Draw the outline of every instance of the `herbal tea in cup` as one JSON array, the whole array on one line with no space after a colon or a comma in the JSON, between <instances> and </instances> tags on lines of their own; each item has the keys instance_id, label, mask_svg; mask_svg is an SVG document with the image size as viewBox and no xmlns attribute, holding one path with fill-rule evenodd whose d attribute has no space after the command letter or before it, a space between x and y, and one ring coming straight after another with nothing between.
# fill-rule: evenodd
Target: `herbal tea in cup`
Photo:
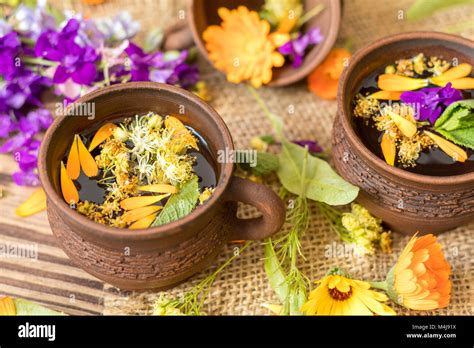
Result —
<instances>
[{"instance_id":1,"label":"herbal tea in cup","mask_svg":"<svg viewBox=\"0 0 474 348\"><path fill-rule=\"evenodd\" d=\"M419 53L413 57L400 59L375 71L363 81L354 99L352 112L355 128L367 148L391 165L416 173L435 176L458 175L474 171L474 78L470 77L472 69L470 64L460 62L456 66L439 56L429 56Z\"/></svg>"},{"instance_id":2,"label":"herbal tea in cup","mask_svg":"<svg viewBox=\"0 0 474 348\"><path fill-rule=\"evenodd\" d=\"M216 173L206 142L199 134L190 127L185 126L179 119L173 116L162 116L152 112L148 114L119 119L116 123L105 123L96 130L87 130L80 134L73 135L72 144L67 155L60 164L60 181L63 198L77 212L96 222L115 227L137 229L159 226L179 219L189 214L197 205L202 204L211 196L216 184Z\"/></svg>"}]
</instances>

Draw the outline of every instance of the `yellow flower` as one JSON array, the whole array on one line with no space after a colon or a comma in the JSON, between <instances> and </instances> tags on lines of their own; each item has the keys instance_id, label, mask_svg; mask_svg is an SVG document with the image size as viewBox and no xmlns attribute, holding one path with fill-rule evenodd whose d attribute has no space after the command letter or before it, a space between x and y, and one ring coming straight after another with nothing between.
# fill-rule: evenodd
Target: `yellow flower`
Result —
<instances>
[{"instance_id":1,"label":"yellow flower","mask_svg":"<svg viewBox=\"0 0 474 348\"><path fill-rule=\"evenodd\" d=\"M214 64L216 68L224 72L229 82L239 83L248 79L255 88L270 82L272 78L272 68L284 66L284 57L275 49L289 40L289 35L280 33L270 34L270 26L268 22L260 19L258 13L240 5L236 10L230 10L226 8L219 8L218 13L223 21L220 26L214 25L210 26L204 31L203 36L210 59Z\"/></svg>"},{"instance_id":2,"label":"yellow flower","mask_svg":"<svg viewBox=\"0 0 474 348\"><path fill-rule=\"evenodd\" d=\"M317 283L320 285L310 293L308 301L302 306L301 311L307 315L395 315L395 311L381 302L388 300L388 297L384 294L371 290L369 283L362 281L351 279L341 274L340 270L336 269Z\"/></svg>"},{"instance_id":3,"label":"yellow flower","mask_svg":"<svg viewBox=\"0 0 474 348\"><path fill-rule=\"evenodd\" d=\"M7 316L16 315L16 306L12 298L8 297L2 297L4 298L0 298L0 316Z\"/></svg>"}]
</instances>

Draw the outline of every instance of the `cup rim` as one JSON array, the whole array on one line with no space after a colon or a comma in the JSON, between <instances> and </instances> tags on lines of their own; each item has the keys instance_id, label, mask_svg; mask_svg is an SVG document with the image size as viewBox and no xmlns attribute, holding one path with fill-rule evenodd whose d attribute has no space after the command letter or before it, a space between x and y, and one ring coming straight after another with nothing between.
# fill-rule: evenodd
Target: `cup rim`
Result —
<instances>
[{"instance_id":1,"label":"cup rim","mask_svg":"<svg viewBox=\"0 0 474 348\"><path fill-rule=\"evenodd\" d=\"M71 209L66 203L61 195L56 192L48 176L48 171L46 163L46 157L54 136L60 125L68 119L64 115L56 118L45 134L40 148L38 166L40 179L48 200L62 213L71 218L75 224L84 226L84 228L92 238L144 241L168 237L182 232L182 226L191 224L204 214L214 208L215 204L222 198L231 180L234 164L230 161L226 162L217 181L216 188L211 197L204 205L198 205L191 213L180 219L161 226L134 230L132 234L129 229L110 226L93 221ZM200 108L210 117L220 130L225 144L230 150L234 150L232 138L224 121L212 107L196 95L186 90L166 84L153 82L130 82L109 86L87 94L76 100L75 104L84 103L106 94L126 91L132 89L146 89L158 91L165 91L192 102ZM67 108L66 114L71 109Z\"/></svg>"},{"instance_id":2,"label":"cup rim","mask_svg":"<svg viewBox=\"0 0 474 348\"><path fill-rule=\"evenodd\" d=\"M313 51L321 46L321 51L310 64L294 69L295 73L285 77L274 80L273 79L265 86L272 87L282 87L290 85L302 80L313 71L315 67L321 63L325 59L337 40L338 32L339 32L342 13L342 9L341 0L330 0L329 3L332 10L331 24L327 35L321 44L313 47L308 51L307 56L309 56ZM200 52L215 70L214 63L210 60L208 51L205 46L204 41L197 29L194 13L195 5L195 0L188 0L187 10L190 15L188 15L188 24L192 34L193 39ZM220 73L224 74L223 72L219 71Z\"/></svg>"},{"instance_id":3,"label":"cup rim","mask_svg":"<svg viewBox=\"0 0 474 348\"><path fill-rule=\"evenodd\" d=\"M458 36L439 32L427 31L416 31L414 32L401 33L385 37L370 44L360 49L354 54L350 60L349 66L345 68L342 74L338 88L337 101L338 111L342 125L346 132L345 134L350 140L352 144L360 155L368 162L375 166L377 170L399 178L405 180L419 184L443 185L460 185L474 182L474 172L455 175L441 176L436 176L414 173L405 170L394 166L389 165L366 147L360 138L356 133L349 121L351 115L347 115L344 106L345 96L349 91L352 81L351 76L353 72L362 60L376 50L385 46L389 46L394 43L402 41L421 40L429 40L446 41L474 48L474 42L468 39Z\"/></svg>"}]
</instances>

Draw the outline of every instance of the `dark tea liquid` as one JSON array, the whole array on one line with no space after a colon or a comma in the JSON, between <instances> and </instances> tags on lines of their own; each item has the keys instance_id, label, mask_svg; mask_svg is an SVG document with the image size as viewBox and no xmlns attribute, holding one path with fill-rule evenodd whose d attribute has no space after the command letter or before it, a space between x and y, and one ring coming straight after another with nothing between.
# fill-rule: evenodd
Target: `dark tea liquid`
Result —
<instances>
[{"instance_id":1,"label":"dark tea liquid","mask_svg":"<svg viewBox=\"0 0 474 348\"><path fill-rule=\"evenodd\" d=\"M419 157L416 161L416 166L403 168L398 161L398 156L396 160L395 166L414 173L435 176L445 176L465 174L474 171L474 151L463 147L468 155L468 159L464 162L459 162L455 161L447 154L437 147L421 151ZM383 132L377 130L372 119L368 119L360 117L351 116L352 120L355 129L365 146L372 152L380 158L385 161L380 144L382 138ZM368 78L366 78L359 87L359 93L365 96L378 91L377 84L377 80L379 75L384 73L384 67L372 73ZM474 97L473 90L463 91L463 95L465 99L470 99ZM432 84L427 87L437 87ZM354 100L352 108L356 105ZM415 76L423 78L427 76Z\"/></svg>"},{"instance_id":2,"label":"dark tea liquid","mask_svg":"<svg viewBox=\"0 0 474 348\"><path fill-rule=\"evenodd\" d=\"M194 149L188 150L187 154L196 158L193 165L194 172L198 177L198 181L201 193L205 187L214 188L217 183L217 170L206 141L197 131L190 127L186 126L196 138L198 147L200 151ZM80 200L92 202L100 204L104 202L108 192L106 183L110 183L114 182L114 177L107 180L98 181L102 179L103 171L99 169L98 176L90 178L85 175L82 171L78 179L74 181L79 193ZM87 130L79 135L87 148L95 133L103 123L93 128ZM101 148L99 145L90 153L94 158L100 154ZM166 198L157 204L162 205L166 204ZM69 151L63 159L64 163L67 163L67 157ZM115 124L121 123L124 119L118 119ZM143 195L150 195L154 193L143 192ZM110 172L108 175L112 175Z\"/></svg>"}]
</instances>

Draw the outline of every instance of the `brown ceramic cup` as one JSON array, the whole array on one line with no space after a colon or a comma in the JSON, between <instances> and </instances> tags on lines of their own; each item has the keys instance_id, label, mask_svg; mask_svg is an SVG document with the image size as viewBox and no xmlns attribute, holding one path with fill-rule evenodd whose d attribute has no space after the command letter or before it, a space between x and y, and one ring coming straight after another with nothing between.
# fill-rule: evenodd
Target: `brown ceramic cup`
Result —
<instances>
[{"instance_id":1,"label":"brown ceramic cup","mask_svg":"<svg viewBox=\"0 0 474 348\"><path fill-rule=\"evenodd\" d=\"M375 70L392 63L398 59L413 56L421 52L428 56L432 55L441 56L448 60L456 59L460 62L474 63L474 42L460 37L436 32L414 32L400 34L382 39L358 51L352 58L349 65L345 70L339 83L338 98L338 113L333 128L333 156L335 165L339 173L347 180L361 188L358 200L372 213L382 219L391 229L406 234L412 234L418 231L422 234L443 232L474 220L474 172L452 176L431 176L412 173L389 165L366 148L354 129L352 121L352 101L362 81Z\"/></svg>"},{"instance_id":2,"label":"brown ceramic cup","mask_svg":"<svg viewBox=\"0 0 474 348\"><path fill-rule=\"evenodd\" d=\"M219 150L233 151L234 147L231 136L223 120L209 105L193 94L177 87L149 82L135 82L108 87L83 96L66 111L65 115L57 118L47 132L41 146L39 158L39 173L47 198L48 217L53 232L65 252L77 265L98 278L123 289L145 289L170 287L206 267L214 258L224 244L230 240L254 240L269 237L281 228L285 217L285 209L281 200L270 188L232 176L234 163L217 163ZM143 114L150 111L163 115L172 114L197 131L206 141L216 166L218 181L215 191L209 200L182 219L162 226L139 230L119 229L94 222L70 208L62 198L59 180L60 163L71 146L74 134L116 118ZM236 217L237 201L255 206L261 213L261 217L250 219L240 219ZM95 119L78 116L80 107L92 102L95 107Z\"/></svg>"},{"instance_id":3,"label":"brown ceramic cup","mask_svg":"<svg viewBox=\"0 0 474 348\"><path fill-rule=\"evenodd\" d=\"M177 22L165 32L166 39L164 43L165 49L180 49L190 46L194 42L203 56L212 64L209 58L202 35L208 26L213 25L218 25L222 22L218 14L218 8L223 7L234 9L242 5L247 7L252 10L259 11L264 3L262 0L188 0L187 13L187 24ZM322 12L312 18L305 24L307 28L319 27L324 38L323 42L311 48L305 57L302 65L298 68L294 68L287 64L280 68L273 68L273 77L268 86L284 86L289 85L305 78L311 71L323 61L335 43L339 29L341 14L341 4L340 0L305 0L303 2L305 11L309 11L319 4L323 4L324 8ZM173 31L175 35L170 35Z\"/></svg>"}]
</instances>

